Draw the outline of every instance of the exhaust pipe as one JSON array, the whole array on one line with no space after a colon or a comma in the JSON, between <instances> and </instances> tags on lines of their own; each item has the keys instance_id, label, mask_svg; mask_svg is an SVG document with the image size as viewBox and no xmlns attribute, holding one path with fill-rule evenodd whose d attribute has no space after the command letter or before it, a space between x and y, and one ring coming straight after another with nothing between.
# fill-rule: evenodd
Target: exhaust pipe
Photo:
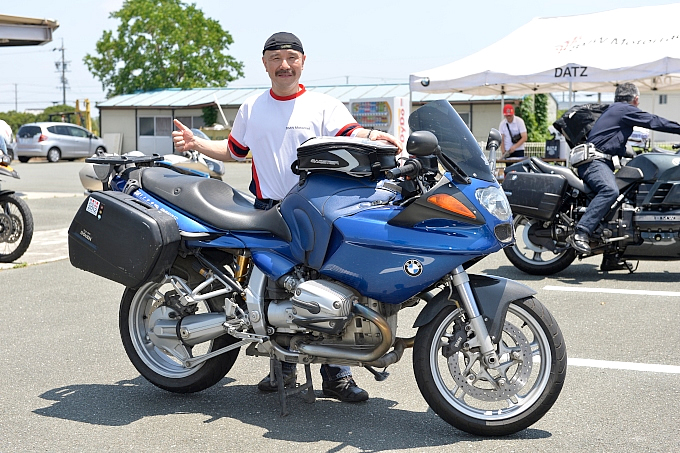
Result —
<instances>
[{"instance_id":1,"label":"exhaust pipe","mask_svg":"<svg viewBox=\"0 0 680 453\"><path fill-rule=\"evenodd\" d=\"M224 324L226 321L226 317L224 313L202 313L204 314L191 315L187 316L180 321L168 319L161 319L154 324L152 331L154 336L160 339L180 339L184 344L192 346L214 339L227 333Z\"/></svg>"},{"instance_id":2,"label":"exhaust pipe","mask_svg":"<svg viewBox=\"0 0 680 453\"><path fill-rule=\"evenodd\" d=\"M302 353L314 356L337 359L352 360L362 362L371 362L380 358L388 351L392 344L393 340L393 335L388 323L382 315L369 308L359 304L354 304L352 310L353 314L366 318L377 326L382 336L382 342L372 350L368 351L341 350L332 346L317 345L309 344L298 344L297 349Z\"/></svg>"}]
</instances>

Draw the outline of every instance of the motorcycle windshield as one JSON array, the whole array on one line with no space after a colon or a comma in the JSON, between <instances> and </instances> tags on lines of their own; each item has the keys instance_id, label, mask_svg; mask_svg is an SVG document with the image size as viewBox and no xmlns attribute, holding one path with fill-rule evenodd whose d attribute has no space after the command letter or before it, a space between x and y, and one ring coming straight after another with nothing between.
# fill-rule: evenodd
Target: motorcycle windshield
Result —
<instances>
[{"instance_id":1,"label":"motorcycle windshield","mask_svg":"<svg viewBox=\"0 0 680 453\"><path fill-rule=\"evenodd\" d=\"M432 132L437 138L443 154L459 166L467 176L491 182L495 181L483 152L469 129L447 100L437 100L429 103L419 108L409 116L409 125L412 131L420 131L424 130Z\"/></svg>"}]
</instances>

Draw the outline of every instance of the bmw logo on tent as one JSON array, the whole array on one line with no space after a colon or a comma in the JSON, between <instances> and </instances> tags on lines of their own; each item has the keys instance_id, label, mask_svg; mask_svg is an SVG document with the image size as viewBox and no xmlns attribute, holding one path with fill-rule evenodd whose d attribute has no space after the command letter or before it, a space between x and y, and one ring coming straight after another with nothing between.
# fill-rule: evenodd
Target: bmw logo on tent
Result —
<instances>
[{"instance_id":1,"label":"bmw logo on tent","mask_svg":"<svg viewBox=\"0 0 680 453\"><path fill-rule=\"evenodd\" d=\"M404 272L409 276L414 277L418 276L422 273L423 267L422 263L414 258L410 260L406 261L403 267Z\"/></svg>"}]
</instances>

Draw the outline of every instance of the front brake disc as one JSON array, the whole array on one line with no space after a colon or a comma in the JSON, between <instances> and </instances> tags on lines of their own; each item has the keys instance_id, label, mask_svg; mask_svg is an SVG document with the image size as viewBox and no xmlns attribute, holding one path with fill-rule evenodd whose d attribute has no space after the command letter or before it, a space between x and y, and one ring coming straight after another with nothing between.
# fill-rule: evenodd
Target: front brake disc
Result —
<instances>
[{"instance_id":1,"label":"front brake disc","mask_svg":"<svg viewBox=\"0 0 680 453\"><path fill-rule=\"evenodd\" d=\"M486 401L496 401L505 400L516 395L529 379L532 369L532 351L528 340L519 328L510 323L506 322L503 330L516 344L511 348L518 353L519 358L515 359L509 354L501 354L500 371L484 366L478 354L467 351L460 351L448 358L448 368L457 385L467 394L479 400ZM497 383L500 379L505 380L501 384Z\"/></svg>"}]
</instances>

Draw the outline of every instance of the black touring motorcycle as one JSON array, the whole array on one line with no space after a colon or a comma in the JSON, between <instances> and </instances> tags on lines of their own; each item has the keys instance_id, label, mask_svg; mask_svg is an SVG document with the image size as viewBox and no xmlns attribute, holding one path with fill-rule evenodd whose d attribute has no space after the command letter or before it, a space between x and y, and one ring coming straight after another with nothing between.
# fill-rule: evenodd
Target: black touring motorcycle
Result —
<instances>
[{"instance_id":1,"label":"black touring motorcycle","mask_svg":"<svg viewBox=\"0 0 680 453\"><path fill-rule=\"evenodd\" d=\"M26 202L16 195L13 190L3 189L0 184L0 263L10 263L16 261L26 252L30 244L33 234L33 218L30 210ZM4 154L0 149L0 177L7 176L14 178L19 179L18 173L10 166L11 158Z\"/></svg>"},{"instance_id":2,"label":"black touring motorcycle","mask_svg":"<svg viewBox=\"0 0 680 453\"><path fill-rule=\"evenodd\" d=\"M638 268L629 261L660 260L680 260L680 153L655 148L650 152L645 152L622 164L615 177L621 194L591 237L592 254L615 254L617 259L623 261L626 269L631 273ZM514 266L527 273L535 275L551 275L566 269L578 255L567 241L595 194L570 168L548 164L535 156L507 167L502 185L513 211L516 243L504 249L504 253ZM581 131L581 137L566 136L569 145L570 139L583 142L588 131Z\"/></svg>"}]
</instances>

